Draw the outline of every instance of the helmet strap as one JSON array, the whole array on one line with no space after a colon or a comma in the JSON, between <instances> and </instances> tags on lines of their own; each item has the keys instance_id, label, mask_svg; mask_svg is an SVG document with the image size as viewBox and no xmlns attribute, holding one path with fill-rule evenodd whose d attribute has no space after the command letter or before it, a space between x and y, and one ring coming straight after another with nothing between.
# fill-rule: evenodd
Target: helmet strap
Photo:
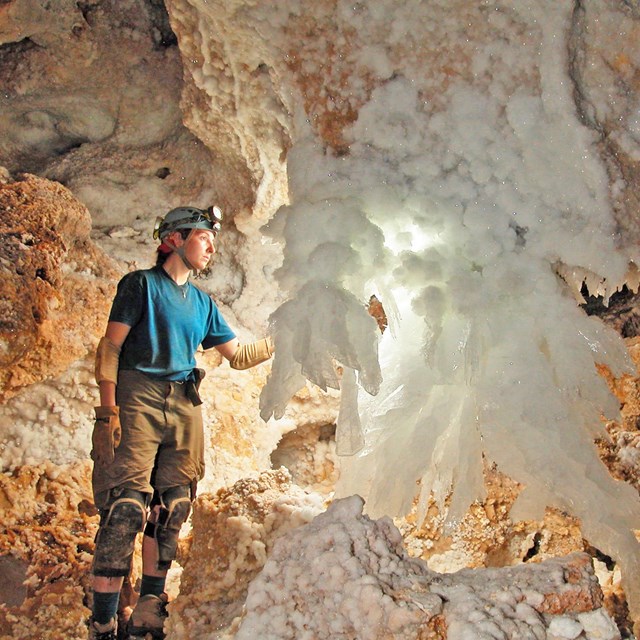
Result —
<instances>
[{"instance_id":1,"label":"helmet strap","mask_svg":"<svg viewBox=\"0 0 640 640\"><path fill-rule=\"evenodd\" d=\"M184 240L182 246L179 247L175 245L166 237L162 242L173 250L181 259L184 264L187 268L196 275L198 274L198 271L188 260L185 253L185 246L195 230L193 228L188 235Z\"/></svg>"}]
</instances>

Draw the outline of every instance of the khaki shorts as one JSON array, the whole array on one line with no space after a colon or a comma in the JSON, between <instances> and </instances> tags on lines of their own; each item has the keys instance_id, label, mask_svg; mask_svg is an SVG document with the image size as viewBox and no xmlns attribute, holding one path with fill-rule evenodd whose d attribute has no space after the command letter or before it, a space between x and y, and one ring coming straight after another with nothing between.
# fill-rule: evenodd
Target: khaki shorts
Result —
<instances>
[{"instance_id":1,"label":"khaki shorts","mask_svg":"<svg viewBox=\"0 0 640 640\"><path fill-rule=\"evenodd\" d=\"M155 380L137 371L120 371L116 395L122 428L122 439L116 451L113 463L106 465L94 464L93 479L94 502L99 509L104 507L111 489L118 487L134 489L151 495L155 489L159 494L172 487L195 484L204 475L203 432L201 408L194 406L185 393L185 384L181 383Z\"/></svg>"}]
</instances>

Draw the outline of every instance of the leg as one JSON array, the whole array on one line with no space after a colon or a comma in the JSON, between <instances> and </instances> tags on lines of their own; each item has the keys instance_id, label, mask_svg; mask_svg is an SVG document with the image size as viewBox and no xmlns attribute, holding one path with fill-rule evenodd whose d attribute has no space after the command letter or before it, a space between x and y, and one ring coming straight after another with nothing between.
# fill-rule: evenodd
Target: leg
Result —
<instances>
[{"instance_id":1,"label":"leg","mask_svg":"<svg viewBox=\"0 0 640 640\"><path fill-rule=\"evenodd\" d=\"M93 589L94 593L112 593L117 592L119 593L122 588L123 582L123 577L113 577L93 576Z\"/></svg>"},{"instance_id":2,"label":"leg","mask_svg":"<svg viewBox=\"0 0 640 640\"><path fill-rule=\"evenodd\" d=\"M160 508L160 504L156 504L151 511L148 519L147 528L143 537L142 548L142 568L143 572L140 590L140 598L150 594L160 597L164 593L168 569L158 569L159 555L158 545L154 534Z\"/></svg>"},{"instance_id":3,"label":"leg","mask_svg":"<svg viewBox=\"0 0 640 640\"><path fill-rule=\"evenodd\" d=\"M130 371L120 371L116 391L122 427L122 439L115 453L115 460L110 465L94 464L93 475L94 500L101 513L100 529L97 536L93 570L94 603L92 621L105 624L116 618L124 578L129 574L137 533L143 530L150 496L153 491L150 481L159 447L162 441L165 421L164 407L167 389L167 383L153 381L138 372ZM95 634L89 637L103 638Z\"/></svg>"},{"instance_id":4,"label":"leg","mask_svg":"<svg viewBox=\"0 0 640 640\"><path fill-rule=\"evenodd\" d=\"M100 526L97 534L92 571L94 598L92 620L90 626L90 637L110 637L104 633L114 630L119 596L124 577L129 574L137 533L143 529L149 495L130 489L117 488L110 491L105 505L101 512Z\"/></svg>"},{"instance_id":5,"label":"leg","mask_svg":"<svg viewBox=\"0 0 640 640\"><path fill-rule=\"evenodd\" d=\"M142 549L143 575L154 577L165 577L169 568L158 569L159 561L159 553L158 544L155 535L155 529L160 509L160 505L155 505L152 509L148 519L147 525L143 539ZM142 592L141 595L146 595Z\"/></svg>"},{"instance_id":6,"label":"leg","mask_svg":"<svg viewBox=\"0 0 640 640\"><path fill-rule=\"evenodd\" d=\"M117 613L120 593L123 582L123 577L111 577L93 576L93 597L92 616L89 622L89 640L115 640L117 631Z\"/></svg>"},{"instance_id":7,"label":"leg","mask_svg":"<svg viewBox=\"0 0 640 640\"><path fill-rule=\"evenodd\" d=\"M191 485L174 487L166 490L158 497L159 503L153 506L149 521L146 526L143 541L143 571L141 596L131 616L129 623L129 633L134 636L142 636L150 632L154 638L164 638L163 627L167 614L165 608L168 600L166 594L158 591L164 588L164 582L168 570L176 554L180 528L187 519L191 508Z\"/></svg>"},{"instance_id":8,"label":"leg","mask_svg":"<svg viewBox=\"0 0 640 640\"><path fill-rule=\"evenodd\" d=\"M151 504L152 512L143 537L143 571L141 596L129 622L129 631L133 636L151 633L154 638L163 638L163 626L167 615L166 610L167 596L163 591L166 574L176 556L180 528L188 518L198 478L202 477L204 470L202 415L199 406L195 407L185 393L184 385L172 384L165 395L164 414L166 421L162 442L158 449L151 482L156 492Z\"/></svg>"}]
</instances>

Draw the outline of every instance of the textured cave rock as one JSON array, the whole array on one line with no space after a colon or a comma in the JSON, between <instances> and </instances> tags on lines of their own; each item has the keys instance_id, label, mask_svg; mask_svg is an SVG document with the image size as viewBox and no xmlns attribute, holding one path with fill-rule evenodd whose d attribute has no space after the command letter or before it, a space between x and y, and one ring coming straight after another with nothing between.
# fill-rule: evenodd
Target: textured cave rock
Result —
<instances>
[{"instance_id":1,"label":"textured cave rock","mask_svg":"<svg viewBox=\"0 0 640 640\"><path fill-rule=\"evenodd\" d=\"M443 102L448 88L461 78L481 94L494 94L500 104L521 90L537 96L543 82L533 56L523 56L521 64L513 65L496 50L495 58L479 63L474 56L478 49L489 50L491 41L507 42L516 50L535 51L542 37L517 10L500 3L490 6L462 2L438 3L439 20L437 29L422 14L423 22L412 24L416 32L402 35L388 31L393 26L371 7L324 1L302 9L297 3L291 11L265 3L238 2L194 3L186 10L179 1L168 4L172 22L189 52L200 52L202 56L185 55L185 65L203 92L216 86L217 68L222 64L226 73L225 83L241 86L236 114L248 109L255 96L251 75L256 69L268 74L275 96L287 98L268 104L273 119L287 115L278 105L289 104L289 94L299 97L293 112L300 124L292 127L292 148L295 152L296 135L310 127L327 157L349 155L344 131L357 120L359 110L377 87L383 87L399 76L416 82L417 99L432 109ZM627 5L607 2L594 9L575 6L575 12L558 10L559 28L566 26L560 19L570 14L572 76L575 93L593 88L600 96L584 93L575 98L592 131L606 131L600 150L610 172L610 196L616 203L618 242L636 257L638 207L635 198L622 195L616 176L637 171L632 153L612 153L616 132L631 129L614 116L634 117L634 87L637 66L632 55L637 46L634 11ZM313 168L307 168L300 156L290 179L294 187L305 182L314 168L323 171L322 157ZM411 121L404 121L399 113L398 137L411 145ZM201 38L195 24L211 24L216 38ZM383 43L387 74L378 61L372 44ZM467 163L465 158L461 163L482 182L483 166ZM586 31L600 29L602 24L601 38L592 49ZM571 524L565 537L579 544L579 534ZM359 33L353 26L365 15L371 18ZM579 285L588 274L578 269L574 276ZM525 552L515 551L516 559L527 555L526 543L520 540ZM525 228L517 230L520 242L524 241ZM617 76L624 65L626 75L621 81ZM610 64L617 56L625 65ZM606 109L607 102L616 103L611 112ZM594 294L600 284L606 289L611 283L598 282ZM499 68L499 82L491 73ZM459 38L471 24L466 38ZM368 46L371 56L361 55ZM313 187L307 188L313 201ZM201 23L193 16L198 10ZM596 107L589 111L588 100ZM495 562L502 554L496 550ZM579 80L588 76L586 85Z\"/></svg>"},{"instance_id":2,"label":"textured cave rock","mask_svg":"<svg viewBox=\"0 0 640 640\"><path fill-rule=\"evenodd\" d=\"M93 238L125 269L150 265L155 247L151 235L156 217L181 204L205 206L215 203L223 209L225 220L211 289L222 304L236 303L245 325L253 330L264 325L273 305L274 293L264 286L262 269L278 261L278 250L262 246L255 232L270 212L263 201L260 212L253 211L258 191L273 198L273 189L264 189L251 173L260 165L237 136L208 136L204 141L191 133L182 116L183 72L181 56L162 1L116 0L77 2L65 0L43 3L32 0L14 0L0 5L0 75L3 79L3 92L0 104L0 163L15 174L26 171L61 182L89 208L93 222ZM200 121L208 116L202 100L203 112L190 118L194 129L201 135ZM284 198L284 171L279 161L278 202ZM262 255L261 265L252 265L246 255ZM192 114L193 103L185 111Z\"/></svg>"},{"instance_id":3,"label":"textured cave rock","mask_svg":"<svg viewBox=\"0 0 640 640\"><path fill-rule=\"evenodd\" d=\"M206 473L199 485L200 493L215 492L224 487L229 487L243 478L273 467L278 468L281 463L270 459L272 455L278 449L281 442L295 441L299 438L298 429L306 433L308 425L332 424L336 419L338 399L337 394L328 394L309 385L301 389L290 404L282 421L266 425L259 417L258 398L260 390L270 370L269 363L244 371L232 370L216 351L212 350L198 355L199 366L206 368L207 374L201 386L201 393L204 399L203 413L207 443L205 453ZM317 482L322 483L326 492L334 486L327 480L332 471L335 460L330 442L319 443L319 455L313 458L310 454L316 440L311 432L307 462L315 468L302 473L309 479L318 475ZM300 452L293 452L296 460L304 455ZM301 487L307 488L304 482L293 482Z\"/></svg>"},{"instance_id":4,"label":"textured cave rock","mask_svg":"<svg viewBox=\"0 0 640 640\"><path fill-rule=\"evenodd\" d=\"M120 274L116 266L90 239L91 220L88 211L69 190L57 183L28 175L22 180L0 186L0 290L2 301L0 305L0 398L6 400L26 386L65 371L73 361L83 357L92 351L105 324L115 279Z\"/></svg>"},{"instance_id":5,"label":"textured cave rock","mask_svg":"<svg viewBox=\"0 0 640 640\"><path fill-rule=\"evenodd\" d=\"M608 370L604 369L600 372L606 377L610 386L621 404L621 415L619 421L611 421L607 423L607 429L610 439L599 441L603 457L613 475L618 478L627 481L640 491L640 377L632 376L624 376L618 379L614 378ZM636 337L626 340L629 350L640 376L640 337Z\"/></svg>"},{"instance_id":6,"label":"textured cave rock","mask_svg":"<svg viewBox=\"0 0 640 640\"><path fill-rule=\"evenodd\" d=\"M495 624L508 634L535 628L539 634L554 626L554 616L573 621L585 634L590 624L615 637L616 629L602 612L602 594L586 553L525 567L460 572L446 576L428 570L424 562L410 558L403 547L402 536L389 519L374 521L363 515L361 499L339 500L320 516L322 502L292 486L288 472L263 472L259 477L243 480L213 496L201 496L194 505L193 529L181 545L180 559L184 566L179 595L170 606L168 637L260 637L282 639L355 637L360 638L446 638L450 626L460 632L464 625Z\"/></svg>"},{"instance_id":7,"label":"textured cave rock","mask_svg":"<svg viewBox=\"0 0 640 640\"><path fill-rule=\"evenodd\" d=\"M179 559L184 567L181 579L180 594L170 606L171 613L168 624L168 637L183 638L205 637L213 628L220 630L231 625L234 618L240 614L249 584L261 569L271 551L275 540L289 530L309 521L323 509L323 502L318 496L306 493L291 484L291 477L285 470L261 473L258 477L240 480L231 487L219 490L215 495L203 495L195 501L192 519L193 529L180 548Z\"/></svg>"},{"instance_id":8,"label":"textured cave rock","mask_svg":"<svg viewBox=\"0 0 640 640\"><path fill-rule=\"evenodd\" d=\"M335 424L311 424L300 424L295 430L283 435L276 448L271 454L271 464L274 469L285 467L291 474L295 484L308 490L323 493L332 492L338 476L338 463L335 451L335 438L336 428Z\"/></svg>"},{"instance_id":9,"label":"textured cave rock","mask_svg":"<svg viewBox=\"0 0 640 640\"><path fill-rule=\"evenodd\" d=\"M354 28L336 29L336 2L317 2L309 12L290 12L276 41L262 38L270 26L253 20L250 10L255 5L269 22L269 3L167 1L173 33L161 3L57 0L47 3L11 0L0 3L0 68L5 92L0 103L0 159L16 176L25 171L41 175L6 181L1 193L3 300L10 301L8 312L0 314L1 339L0 396L6 400L41 380L57 375L90 353L105 322L110 295L122 268L141 266L152 257L151 229L155 215L184 200L203 205L215 199L229 215L213 289L250 330L261 328L279 296L268 287L277 259L262 246L257 230L287 198L285 157L295 138L293 116L300 106L329 153L348 154L343 134L378 81L364 64L355 68L346 60L361 46ZM181 559L185 566L180 595L173 605L169 638L205 637L214 625L229 625L242 607L247 589L282 530L308 522L316 512L317 496L305 496L283 473L233 483L266 467L283 431L282 447L303 441L303 454L318 465L304 427L309 424L330 424L336 413L336 399L302 391L280 427L268 428L257 419L257 396L266 371L233 374L204 355L210 372L203 385L210 442L203 493L227 486L219 495L200 497ZM83 621L88 612L87 574L96 519L91 510L86 463L75 466L27 467L2 475L0 549L6 565L29 576L24 599L0 610L0 640L35 638L37 623L45 640L85 638ZM638 85L635 30L600 24L590 6L579 5L573 18L574 78L598 75L603 94L577 96L585 122L602 134L601 150L610 172L622 244L638 243L638 163L615 136L621 120L632 116ZM421 531L404 528L411 553L446 569L542 559L584 548L578 522L553 511L542 522L511 525L506 514L517 488L489 473L487 501L474 507L451 537L442 535L437 512ZM613 441L602 444L603 456L615 474L638 486L637 378L612 382L624 406L622 423L608 425ZM413 41L398 42L392 55L424 70L440 91L455 75L471 75L469 51L446 56L447 36L420 24L424 51ZM467 2L454 2L450 8L453 25L488 16ZM580 560L574 573L586 588L585 607L599 607L589 567ZM600 29L601 47L584 50L581 29ZM622 24L628 25L637 13L630 2L615 5ZM500 15L479 37L500 37ZM89 240L90 212L94 238L120 265L106 258ZM353 96L347 79L358 73L363 91ZM576 612L560 597L553 615ZM536 78L514 78L515 83L535 82ZM625 177L624 189L618 190L616 177ZM300 468L301 483L309 484L307 474ZM273 559L285 564L287 552ZM624 603L617 584L613 595ZM424 99L438 100L437 91Z\"/></svg>"},{"instance_id":10,"label":"textured cave rock","mask_svg":"<svg viewBox=\"0 0 640 640\"><path fill-rule=\"evenodd\" d=\"M573 14L571 46L571 77L575 80L576 104L583 121L597 133L604 159L609 171L615 210L620 229L620 244L630 247L637 246L640 241L640 160L625 143L621 131L637 129L637 96L640 89L640 75L638 71L638 54L640 50L637 35L637 25L640 18L637 2L609 2L613 12L604 16L590 3L577 3ZM586 31L591 38L583 38Z\"/></svg>"},{"instance_id":11,"label":"textured cave rock","mask_svg":"<svg viewBox=\"0 0 640 640\"><path fill-rule=\"evenodd\" d=\"M66 466L44 463L38 466L26 467L0 475L0 569L4 569L0 589L0 639L5 640L61 640L85 640L87 634L86 619L89 614L89 570L92 559L93 541L97 527L97 518L89 484L90 463L85 462Z\"/></svg>"},{"instance_id":12,"label":"textured cave rock","mask_svg":"<svg viewBox=\"0 0 640 640\"><path fill-rule=\"evenodd\" d=\"M408 557L400 534L388 520L375 523L363 515L360 500L346 508L338 505L308 530L300 528L325 509L321 498L292 486L289 474L280 470L241 480L214 495L203 495L195 502L191 532L182 541L178 560L184 565L179 594L170 607L168 638L233 638L244 616L257 619L267 611L255 595L267 582L278 586L278 567L288 567L285 591L275 589L281 599L290 587L300 593L292 572L296 554L301 564L295 576L320 569L319 580L305 583L305 606L296 595L290 598L302 608L292 621L305 617L320 638L337 636L323 633L327 609L312 605L318 599L344 592L331 583L336 579L333 569L323 577L334 561L325 556L327 538L343 530L348 537L338 536L333 554L350 568L356 560L363 569L348 592L372 599L369 589L393 595L397 634L391 637L420 638L410 629L427 628L431 638L446 638L448 626L470 620L529 629L552 629L554 615L583 626L612 631L600 609L602 595L595 581L588 556L560 559L532 567L479 571L465 571L445 577L428 570L423 562ZM31 638L81 640L87 636L83 621L88 613L88 570L97 522L88 484L89 463L69 467L43 466L22 469L2 477L0 545L0 556L29 575L25 599L0 610L0 639L24 640ZM371 558L384 559L390 552L396 561L381 572L370 565ZM303 637L269 627L260 637L289 638ZM242 615L247 589L255 593ZM463 606L473 593L472 607ZM301 542L308 551L294 551ZM258 576L267 562L267 575ZM332 600L339 609L342 597ZM359 625L356 608L352 620ZM286 532L299 531L292 539ZM249 586L258 575L256 586Z\"/></svg>"},{"instance_id":13,"label":"textured cave rock","mask_svg":"<svg viewBox=\"0 0 640 640\"><path fill-rule=\"evenodd\" d=\"M601 297L586 295L583 307L589 315L595 315L614 328L623 338L633 338L640 335L640 291L635 292L624 286L621 291L614 294L606 305Z\"/></svg>"}]
</instances>

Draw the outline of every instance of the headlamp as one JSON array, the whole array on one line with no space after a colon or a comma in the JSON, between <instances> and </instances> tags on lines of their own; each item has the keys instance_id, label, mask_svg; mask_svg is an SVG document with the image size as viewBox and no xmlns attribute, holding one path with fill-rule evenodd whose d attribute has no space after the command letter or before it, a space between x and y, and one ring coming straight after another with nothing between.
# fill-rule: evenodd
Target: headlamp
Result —
<instances>
[{"instance_id":1,"label":"headlamp","mask_svg":"<svg viewBox=\"0 0 640 640\"><path fill-rule=\"evenodd\" d=\"M218 222L222 222L222 213L221 209L217 206L210 206L204 211L209 215L209 219L213 222L214 220Z\"/></svg>"},{"instance_id":2,"label":"headlamp","mask_svg":"<svg viewBox=\"0 0 640 640\"><path fill-rule=\"evenodd\" d=\"M153 234L153 238L158 240L160 236L160 232L164 221L164 218L160 216L157 216L156 219L154 226Z\"/></svg>"}]
</instances>

